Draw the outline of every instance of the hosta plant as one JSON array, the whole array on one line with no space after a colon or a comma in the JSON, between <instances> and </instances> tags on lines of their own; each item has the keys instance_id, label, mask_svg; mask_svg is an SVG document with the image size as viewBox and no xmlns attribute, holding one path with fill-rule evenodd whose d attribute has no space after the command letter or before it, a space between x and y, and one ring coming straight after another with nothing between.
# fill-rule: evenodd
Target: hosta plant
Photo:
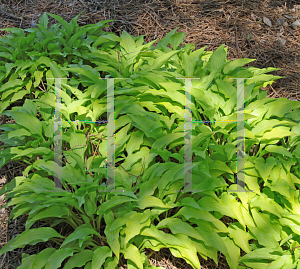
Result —
<instances>
[{"instance_id":1,"label":"hosta plant","mask_svg":"<svg viewBox=\"0 0 300 269\"><path fill-rule=\"evenodd\" d=\"M299 196L300 176L299 166L300 154L300 103L282 98L278 99L266 98L267 93L260 89L280 78L269 74L274 68L261 69L243 66L253 61L249 59L227 60L227 48L223 45L213 52L203 48L196 50L193 44L180 45L186 36L173 30L154 46L155 41L145 44L143 36L134 37L125 32L119 37L112 33L97 32L105 23L78 28L74 18L70 24L51 14L60 24L48 27L48 16L43 14L38 29L30 29L26 39L19 29L5 29L13 33L0 46L2 62L0 70L0 88L2 104L1 113L15 120L15 123L1 125L2 132L0 140L4 142L0 152L0 167L12 160L29 164L21 176L16 177L2 188L0 195L6 192L7 206L14 206L9 219L28 214L25 231L10 241L0 250L0 254L40 242L51 241L53 246L33 255L24 255L21 268L117 268L125 261L129 269L153 268L143 250L147 248L154 252L167 247L174 256L182 258L194 268L201 268L199 256L212 259L218 264L218 251L224 254L230 268L298 268L300 264L300 200ZM236 192L236 154L237 83L233 78L245 78L245 189L249 192ZM114 91L115 143L115 192L106 192L107 128L105 121L107 117L107 81L116 77ZM182 77L192 77L192 165L192 192L184 192L185 83ZM62 102L62 189L54 186L54 172L59 166L54 161L54 114L55 82L53 77L65 77L61 84ZM20 56L15 55L8 40L19 38L33 45L40 37L47 46L47 54L41 45L32 46L32 50L23 50ZM20 59L25 67L35 66L41 69L25 72L12 62ZM45 227L31 228L39 219L46 223ZM14 97L24 86L29 95ZM63 43L67 37L74 42ZM59 57L60 53L67 53L65 57ZM76 55L74 45L80 55Z\"/></svg>"}]
</instances>

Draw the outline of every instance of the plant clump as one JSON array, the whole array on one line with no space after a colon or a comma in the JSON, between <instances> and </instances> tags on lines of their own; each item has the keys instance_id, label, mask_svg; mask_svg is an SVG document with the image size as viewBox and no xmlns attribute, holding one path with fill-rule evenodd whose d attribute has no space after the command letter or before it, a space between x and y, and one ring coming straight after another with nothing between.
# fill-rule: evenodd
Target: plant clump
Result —
<instances>
[{"instance_id":1,"label":"plant clump","mask_svg":"<svg viewBox=\"0 0 300 269\"><path fill-rule=\"evenodd\" d=\"M277 99L266 98L267 93L260 89L280 78L269 74L274 68L242 67L254 60L250 59L227 60L227 47L222 45L215 51L195 50L195 44L180 45L185 37L184 33L170 32L154 46L155 41L145 44L143 36L134 37L124 31L121 36L100 30L110 21L103 21L93 25L78 26L76 17L69 23L58 16L49 13L59 23L48 26L48 15L44 12L36 28L22 30L17 28L5 29L9 34L0 38L0 113L12 119L15 123L1 125L0 167L12 160L29 164L21 176L17 176L0 190L0 196L6 192L7 206L14 206L9 219L28 214L24 232L11 240L0 250L0 254L40 242L52 241L55 247L45 249L36 255L24 255L21 268L116 268L125 259L128 268L153 268L143 250L168 248L175 257L182 258L195 269L201 267L198 256L213 259L218 265L218 251L224 255L230 268L298 268L300 264L300 201L299 197L300 175L299 167L300 153L300 103L283 98ZM237 192L236 174L237 118L237 83L235 78L244 78L244 105L245 191ZM108 80L114 78L115 170L115 192L107 192L107 116ZM191 78L192 152L192 192L184 192L184 177L185 97L186 89L184 77ZM62 188L55 187L54 178L58 165L55 161L54 119L56 110L55 91L61 92L62 152ZM40 219L49 225L38 228L31 228ZM227 226L221 219L225 216L233 221ZM60 89L55 78L60 78Z\"/></svg>"}]
</instances>

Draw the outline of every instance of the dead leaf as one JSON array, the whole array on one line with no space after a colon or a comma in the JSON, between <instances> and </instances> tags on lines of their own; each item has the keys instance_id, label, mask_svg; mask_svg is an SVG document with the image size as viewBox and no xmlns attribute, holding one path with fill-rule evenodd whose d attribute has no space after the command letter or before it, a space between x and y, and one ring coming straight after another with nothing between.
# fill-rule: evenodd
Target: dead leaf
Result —
<instances>
[{"instance_id":1,"label":"dead leaf","mask_svg":"<svg viewBox=\"0 0 300 269\"><path fill-rule=\"evenodd\" d=\"M272 23L268 18L264 17L263 16L263 21L267 26L272 27Z\"/></svg>"},{"instance_id":2,"label":"dead leaf","mask_svg":"<svg viewBox=\"0 0 300 269\"><path fill-rule=\"evenodd\" d=\"M283 24L285 21L285 19L281 18L279 18L278 20L277 18L276 25L279 25L277 26L283 25Z\"/></svg>"}]
</instances>

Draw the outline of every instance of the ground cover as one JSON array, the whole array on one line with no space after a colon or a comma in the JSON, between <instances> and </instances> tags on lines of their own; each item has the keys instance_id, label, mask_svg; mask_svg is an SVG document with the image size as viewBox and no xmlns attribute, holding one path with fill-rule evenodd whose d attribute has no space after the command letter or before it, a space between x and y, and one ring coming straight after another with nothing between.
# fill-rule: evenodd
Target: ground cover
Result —
<instances>
[{"instance_id":1,"label":"ground cover","mask_svg":"<svg viewBox=\"0 0 300 269\"><path fill-rule=\"evenodd\" d=\"M295 147L294 147L297 142L297 141L296 137L293 141L293 139L290 141L285 138L287 133L288 133L288 130L292 130L293 132L292 127L292 125L289 126L289 124L293 124L290 122L293 121L297 123L297 110L296 110L289 116L291 117L290 120L292 120L288 123L285 123L285 124L281 131L282 132L285 134L284 137L285 139L278 139L281 140L280 143L278 140L277 142L278 144L278 141L280 145L284 145L285 147L287 146L287 142L291 142L292 141L293 142L294 141L294 144L292 143L290 143L294 146L289 147L288 146L288 150L293 151L291 152L295 152L294 158L295 157L297 157L297 150L295 150ZM126 65L126 61L121 62L119 58L117 57L119 56L118 53L112 56L115 57L111 59L113 63L114 60L116 63L113 67L117 73L115 73L116 75L119 71L119 73L124 76L124 72L123 75L122 72L124 68ZM182 75L186 75L186 71L188 73L189 71L189 66L187 58L184 58L187 56L181 56L183 55L177 57L180 57L178 58L175 57L175 62L177 61L184 63L185 67L186 70L184 70L184 68L181 70L179 69L178 73ZM250 148L249 146L250 154L253 154L254 152L254 156L256 153L258 157L260 155L266 158L265 153L262 149L258 147L254 148L251 147L251 151ZM161 162L165 162L166 159L171 158L169 157L167 152L159 152L159 154L157 154L161 157L157 157L160 159L156 159L155 162L155 163L159 161ZM259 81L261 82L257 84L256 87L255 87L257 92L261 94L258 95L261 97L263 97L265 93L264 94L260 91L260 87L267 86L268 82L268 81ZM150 76L150 82L149 83L149 78L146 78L146 80L145 79L145 77L143 78L144 80L143 83L140 80L140 82L138 82L143 84L144 82L145 84L145 81L147 81L148 85L147 83L148 87L150 83L150 86L150 87L155 89L156 87L157 89L157 84L158 82L154 80L153 82L152 80L151 82L151 78L153 80L153 76L152 78ZM32 104L29 102L28 101L23 109L23 111L27 111L26 113L27 113L29 108L31 109L31 112L32 116L37 116L35 115L34 115L33 111L35 111L34 105L32 108ZM206 53L208 52L203 52L204 54L200 56L204 56L202 58L202 62L203 62L201 67L200 70L204 66L206 61L209 61L209 58L211 53L210 52ZM33 69L31 70L28 69L29 73L31 72L33 76L35 79L35 83L39 85L38 83L40 83L41 87L43 87L43 86L39 80L38 71L35 76L34 73L35 71ZM211 152L208 151L209 154L214 153L215 158L221 158L222 161L222 158L219 152L214 152L212 145L207 145L207 148L212 151ZM15 88L14 91L8 92L5 97L6 97L6 101L11 99L11 98L13 95L15 100L18 97L15 97L16 91L17 90ZM285 112L288 112L288 110L285 110L284 106L292 104L293 103L288 103L284 104L281 99L280 103L281 101L283 108L283 109L280 113L280 109L278 112L277 117L278 115L280 116L283 112L285 117L286 116L287 116ZM139 176L139 173L143 172L143 167L144 163L142 162L140 162L140 166L142 167L138 167L136 170L137 174L135 175L137 179L139 179L138 174ZM144 102L143 105L144 105L143 108L146 108L146 112L151 112L151 109L153 109L153 105L148 104L148 108L147 106L145 106L147 101L142 101ZM271 143L276 142L277 139L274 140L274 135L279 135L277 134L273 134L275 133L267 132L270 133L266 136L273 142ZM31 97L35 96L35 94L37 94L36 96L38 97L43 95L43 90L42 89L35 92L33 92ZM44 60L43 63L47 65L48 64L49 64L48 68L46 68L48 72L49 67L51 71L54 70L56 70L55 68L56 67L54 63L51 64L53 65L55 66L53 67L54 66L50 66L50 63L48 63L45 61ZM222 84L221 87L219 84L223 82L219 82L217 89L216 88L210 89L211 93L212 94L213 94L217 91L222 88ZM84 78L85 81L87 79L83 77L85 76L79 73L78 73L76 74L75 75L76 79L80 79L79 80ZM178 98L177 101L180 100L181 100L181 106L179 106L177 107L176 108L177 113L172 113L174 114L178 114L178 112L179 110L180 112L180 107L181 107L181 110L183 105L182 100L182 98ZM166 53L171 52L168 48L164 48L163 44L161 47L161 51L165 52ZM171 62L171 64L168 63L169 67L168 65L169 69L171 66L172 73L174 68L175 69L179 67L177 66L173 66L171 65L175 65L175 64ZM209 64L208 67L207 66L206 71L205 68L204 69L205 71L201 71L205 73L202 74L209 74L212 70L209 69ZM214 139L215 137L216 141L223 143L221 141L223 140L224 141L223 137L217 137L215 134ZM220 47L218 51L219 54L220 52L224 54L224 52L226 52L225 48L224 47ZM91 97L92 97L93 91L91 86L90 88L90 92L85 94L85 97L89 97L89 94L91 94ZM272 117L276 117L276 113L275 116L271 113L273 113L272 106L271 107L271 112L267 113L267 116ZM148 130L144 129L143 129L141 125L139 125L136 123L137 125L134 127L140 129L141 127L143 132L147 133L146 131ZM22 92L21 92L22 90L24 94L24 89L17 89L19 91L18 95L19 97L22 96ZM160 111L165 113L165 117L166 115L170 116L171 115L167 114L165 110L164 111L162 107L159 107ZM182 85L178 88L178 90L179 92L181 91L181 94L183 92L182 87L183 86L182 83L178 83ZM40 119L42 123L44 119L45 120L43 117L42 112L41 115L38 116L38 119ZM221 97L226 100L226 98L228 98L228 96L226 97L226 93L228 95L228 92L223 92L223 95L225 95ZM191 54L188 54L192 52L191 48L185 48L188 50L186 51L189 56ZM91 150L90 154L93 153L93 154L97 151L93 151L93 147L91 144L91 149L89 150ZM58 58L55 59L55 62L59 62L60 58L59 60L59 54L58 56L53 56ZM87 87L89 82L90 81L86 81L84 82L88 84L84 86L83 85L82 90L84 90L84 87ZM220 99L216 98L215 95L214 96L215 98L212 99L218 99L219 104L216 105L219 106L222 99ZM174 86L175 88L175 84L170 84L172 82L162 82L165 83L169 83L169 87L170 86ZM199 104L200 102L202 106L207 106L208 104L203 103L199 101L200 99L198 101ZM171 153L173 154L177 153L177 154L181 153L179 151L175 150ZM199 130L195 129L196 133L193 134L197 134L200 130L200 133L202 131L203 133L203 130L199 129ZM204 115L204 116L203 121L204 120L209 118L209 115ZM69 62L74 61L74 57L72 55L69 60L71 61ZM292 168L293 170L290 171L295 172L297 173L297 170L294 170L294 168L297 166L292 166ZM131 96L135 97L137 96L136 93L133 92L131 95ZM87 105L90 105L90 108L97 103L95 103L90 102L92 103ZM263 76L265 80L266 78L271 79L273 78L272 76L270 77ZM164 128L165 127L166 127L168 123L163 120L163 121L160 122L165 122ZM67 118L68 117L68 113L67 112L63 115ZM27 128L30 126L23 126L25 127L24 129L25 131L29 129ZM132 129L128 131L131 133L132 131L136 131L136 129ZM175 118L175 115L174 118L175 119L173 125L174 123L176 124L178 123ZM172 40L174 46L177 44L174 44L174 38L175 40L174 36ZM203 85L203 81L202 81L198 83L200 84L198 85ZM80 98L83 96L77 97L79 96L77 92L76 98ZM177 35L177 38L180 38L181 36L181 34ZM166 91L170 90L171 89L162 88ZM68 98L68 97L65 96L65 100L64 101L66 102ZM255 124L259 123L254 121L252 128ZM129 71L128 69L129 75L132 70L131 71L129 66ZM176 162L176 159L172 159L172 162ZM66 51L63 52L67 54L69 53L66 49ZM81 111L77 111L77 113L82 113L82 109ZM268 123L275 124L275 121L271 122ZM94 150L96 148L97 144L95 144L94 146ZM210 129L211 128L216 126L213 126L209 125ZM12 70L14 68L16 68L16 66L12 66ZM272 70L270 68L269 70L265 70L265 72ZM159 86L161 86L161 82L160 80L159 82ZM47 97L45 97L43 98L47 100L49 96ZM123 39L126 35L127 34L123 34ZM269 153L268 157L270 157L272 154ZM135 56L138 57L142 57L141 55L137 55L139 56ZM196 115L194 115L195 117L200 116L198 115L194 114ZM181 140L179 144L183 145L182 144L182 142ZM250 175L253 176L252 172L250 172ZM172 102L171 103L175 101L176 104L176 100L172 100ZM249 103L252 103L250 102L254 100L249 100ZM168 131L172 130L172 128L170 129L169 127ZM128 152L124 152L124 155L128 154L126 153ZM282 154L287 156L289 155L285 152L287 154ZM197 87L197 84L194 84L195 87ZM149 97L147 97L147 99L144 97L147 100L149 100ZM129 108L127 108L126 105L124 110ZM147 55L145 57L149 56L149 54L148 56L146 52L145 54ZM155 110L157 111L153 110L157 113L159 111ZM95 115L90 115L91 117L93 116L97 116ZM228 155L225 155L227 158L228 160ZM297 189L297 185L295 185L296 190ZM124 100L120 99L121 102L124 102L122 101ZM148 132L148 136L151 137L151 134L150 136ZM30 146L29 147L32 145L29 145L30 143L26 146ZM79 59L75 59L76 62ZM127 71L125 71L125 75L126 77L126 73ZM98 87L101 87L101 85L98 85ZM175 96L175 94L172 94L172 96ZM76 112L73 112L73 114L76 114ZM231 131L230 127L228 127L230 131ZM294 128L294 132L296 130L298 130ZM258 135L259 138L262 135ZM178 155L174 155L177 156L178 159L179 157ZM228 181L226 182L230 184L230 182ZM252 72L255 71L253 68ZM99 130L100 129L97 129L97 133ZM201 156L197 156L200 157L204 155L199 155ZM107 48L105 49L109 48L110 44ZM70 53L71 55L74 51ZM142 74L142 77L144 75L146 74ZM166 85L166 84L162 84L163 85L167 86ZM161 93L159 93L163 95L161 96L165 96ZM43 104L46 106L47 106L47 104ZM129 113L128 112L127 110L127 113L128 114L131 114ZM87 116L83 114L85 113L81 114L82 115ZM200 115L202 118L203 116L203 115ZM70 119L75 119L71 117ZM65 142L67 143L70 142L70 141ZM149 146L149 141L148 143L148 148ZM101 155L104 155L104 152L102 152L103 154ZM44 54L43 57L46 57ZM92 101L96 101L97 100L92 100ZM123 46L127 46L125 45L123 44ZM121 46L123 49L125 48ZM93 64L97 64L97 60L96 63ZM180 88L181 86L181 90L180 90L179 90ZM4 99L0 99L5 101ZM19 100L23 100L21 99L23 98L19 99ZM156 100L152 100L152 102L154 101ZM276 105L277 106L279 103L276 104ZM122 111L119 113L123 112L125 111ZM45 117L45 113L44 111L44 115ZM134 120L136 121L136 117ZM268 119L266 118L266 120L270 120ZM157 137L153 137L154 139ZM7 145L10 143L6 143ZM202 154L200 153L198 152L198 154ZM135 182L139 182L138 180ZM168 228L164 228L162 229L166 229ZM25 86L25 88L27 84L28 85L27 83ZM98 98L95 98L95 95L94 98L96 99ZM82 104L86 105L85 103ZM15 105L10 106L12 107ZM296 104L295 109L297 106ZM93 158L90 159L91 161ZM228 176L227 174L225 177L225 179L227 175ZM115 42L117 42L116 39ZM167 49L166 50L166 51L163 50ZM88 69L87 66L86 69ZM43 71L46 72L46 70ZM27 81L26 81L26 82L30 83ZM175 82L173 81L172 81L173 83ZM197 97L200 98L200 96ZM38 104L41 105L41 103ZM47 107L44 108L47 109ZM144 113L144 112L145 111L141 112ZM179 115L182 116L182 115L183 114ZM272 120L274 119L272 118L271 118ZM278 121L277 124L279 124ZM81 130L83 131L85 129ZM77 129L76 133L78 131ZM25 132L23 131L22 131L23 133ZM71 133L70 131L69 135ZM162 149L161 147L160 151ZM228 154L227 151L226 154ZM93 155L89 156L92 157L92 156ZM125 157L123 156L122 156L123 158ZM171 159L173 157L172 155ZM122 169L119 170L122 171ZM84 51L83 54L85 53ZM124 52L127 53L129 52ZM161 61L156 61L159 62ZM166 70L161 70L164 71ZM47 73L46 76L47 78ZM141 74L139 74L140 75L141 77ZM47 81L48 82L49 78ZM105 119L105 114L104 117ZM147 142L146 145L147 147ZM50 155L49 158L51 157ZM231 180L233 179L232 177ZM170 50L172 50L171 48ZM53 54L55 55L55 53ZM87 60L86 58L85 60ZM39 61L41 62L43 62L41 61ZM122 66L121 64L122 62ZM42 65L41 67L43 67ZM73 66L72 68L74 68ZM126 68L124 69L126 70ZM75 71L74 69L73 71ZM120 71L121 69L121 73ZM54 72L56 71L52 71ZM258 72L257 70L256 72ZM166 74L165 72L164 74ZM49 75L48 77L50 77ZM135 77L134 79L136 79ZM263 83L265 82L265 84ZM250 83L249 85L251 85ZM234 86L236 86L235 84ZM250 89L250 87L248 88ZM250 92L250 90L248 91ZM74 97L73 95L72 97ZM91 98L89 98L91 99L93 98ZM9 105L11 105L10 103ZM20 109L19 107L18 109ZM13 113L12 111L11 113ZM85 127L81 127L83 128ZM261 134L260 132L259 134ZM6 141L8 141L7 139ZM163 142L162 140L161 142ZM211 149L212 146L212 150ZM260 171L259 173L261 173ZM134 183L133 181L132 183ZM232 181L231 183L233 183ZM220 215L219 217L221 217ZM167 229L166 231L168 231ZM158 47L159 49L159 46ZM172 47L173 49L173 46ZM205 56L207 57L204 57ZM174 61L174 58L173 59ZM225 62L224 63L225 65ZM52 67L52 70L51 69ZM7 72L7 69L6 70ZM105 77L105 74L104 75ZM80 76L81 75L83 76ZM79 77L76 77L77 76ZM34 80L33 81L34 83ZM128 89L127 90L128 92ZM127 94L128 96L128 93ZM170 94L169 95L170 97ZM256 98L256 95L255 96ZM170 100L169 101L170 103ZM275 104L274 105L275 107ZM25 107L25 110L24 109ZM223 112L224 114L224 111ZM72 112L71 113L72 115ZM288 127L290 128L287 128ZM278 129L277 130L278 132ZM182 133L182 130L181 131ZM169 139L168 140L169 142ZM159 146L159 143L158 144ZM100 147L101 149L101 146ZM176 150L176 147L175 148ZM205 150L204 151L205 153ZM95 159L95 156L94 158ZM231 168L232 170L232 167Z\"/></svg>"}]
</instances>

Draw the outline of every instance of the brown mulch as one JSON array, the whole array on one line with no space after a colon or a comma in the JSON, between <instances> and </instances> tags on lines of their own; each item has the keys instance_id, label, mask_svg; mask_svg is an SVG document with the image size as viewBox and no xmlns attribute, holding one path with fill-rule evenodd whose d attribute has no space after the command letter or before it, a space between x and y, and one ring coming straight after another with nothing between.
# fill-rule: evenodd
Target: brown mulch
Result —
<instances>
[{"instance_id":1,"label":"brown mulch","mask_svg":"<svg viewBox=\"0 0 300 269\"><path fill-rule=\"evenodd\" d=\"M239 58L252 58L257 60L250 65L260 68L273 67L280 68L280 70L272 72L272 74L286 77L267 87L268 97L274 98L285 97L291 100L300 100L300 27L295 29L291 26L296 20L300 20L300 4L299 0L178 0L102 0L62 0L58 1L50 0L0 0L0 28L12 27L31 28L38 20L40 15L45 12L59 15L68 21L79 13L83 12L78 21L80 25L95 23L101 20L116 19L107 30L120 34L124 30L133 35L145 35L146 42L162 38L167 33L175 28L186 33L185 43L196 43L196 49L207 46L206 50L214 50L223 43L228 47L228 58L233 60ZM6 224L7 217L11 208L0 209L0 248L12 238L24 230L25 218L18 218ZM171 269L178 268L192 268L181 260L175 258L164 249L152 255L150 259L151 264ZM22 253L37 253L48 245L38 246L4 254L0 259L0 268L14 269L19 265ZM8 181L20 174L20 165L12 162L0 169L0 188ZM229 268L224 257L220 256L219 267L213 261L201 259L202 268ZM5 204L3 195L0 199L0 207ZM51 17L50 24L55 21Z\"/></svg>"}]
</instances>

